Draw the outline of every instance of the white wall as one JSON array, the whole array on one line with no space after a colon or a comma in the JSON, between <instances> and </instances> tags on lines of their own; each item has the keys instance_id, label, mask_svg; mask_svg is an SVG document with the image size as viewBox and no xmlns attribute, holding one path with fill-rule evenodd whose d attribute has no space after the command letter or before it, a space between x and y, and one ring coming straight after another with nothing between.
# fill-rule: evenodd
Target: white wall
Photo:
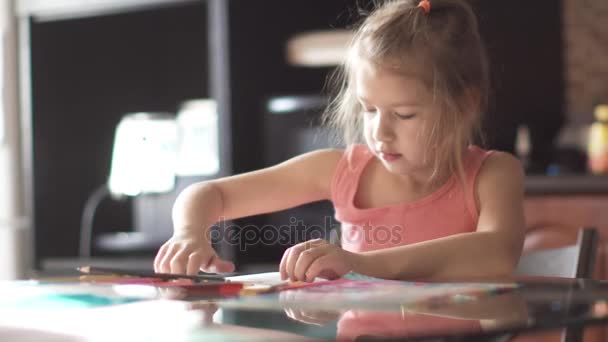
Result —
<instances>
[{"instance_id":1,"label":"white wall","mask_svg":"<svg viewBox=\"0 0 608 342\"><path fill-rule=\"evenodd\" d=\"M29 225L24 217L24 210L22 202L22 190L20 172L20 135L18 101L18 86L17 39L17 26L15 17L13 0L0 0L0 121L0 279L11 279L24 277L29 264L28 256L33 253L29 232Z\"/></svg>"}]
</instances>

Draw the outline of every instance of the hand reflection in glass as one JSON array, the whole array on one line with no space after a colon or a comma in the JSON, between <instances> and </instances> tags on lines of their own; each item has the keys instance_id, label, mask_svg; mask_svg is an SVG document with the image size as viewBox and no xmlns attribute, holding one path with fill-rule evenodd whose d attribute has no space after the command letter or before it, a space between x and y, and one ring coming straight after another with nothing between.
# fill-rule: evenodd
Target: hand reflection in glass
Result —
<instances>
[{"instance_id":1,"label":"hand reflection in glass","mask_svg":"<svg viewBox=\"0 0 608 342\"><path fill-rule=\"evenodd\" d=\"M196 310L201 312L202 318L202 326L208 326L213 324L213 317L219 308L218 305L213 302L207 302L202 301L198 302L194 302L189 305L189 310Z\"/></svg>"},{"instance_id":2,"label":"hand reflection in glass","mask_svg":"<svg viewBox=\"0 0 608 342\"><path fill-rule=\"evenodd\" d=\"M293 303L298 301L298 295L303 293L297 290L292 290L290 291L284 291L279 293L279 301L282 303L286 303L284 310L286 314L289 318L303 323L321 326L325 325L330 322L337 320L343 312L339 311L318 310L312 309L306 309L289 305L289 303Z\"/></svg>"},{"instance_id":3,"label":"hand reflection in glass","mask_svg":"<svg viewBox=\"0 0 608 342\"><path fill-rule=\"evenodd\" d=\"M201 324L203 328L214 333L221 334L223 340L247 340L253 338L251 337L266 341L288 341L311 342L321 342L318 339L291 333L283 331L230 324L222 322L214 322L213 317L220 307L215 303L211 301L201 301L190 303L189 309L202 312L202 319ZM213 335L215 338L219 335Z\"/></svg>"},{"instance_id":4,"label":"hand reflection in glass","mask_svg":"<svg viewBox=\"0 0 608 342\"><path fill-rule=\"evenodd\" d=\"M337 340L353 340L360 336L409 337L456 332L461 333L471 333L496 330L510 326L526 324L528 317L528 313L524 300L515 292L509 292L496 295L490 295L470 300L451 302L445 302L441 304L430 302L412 306L403 306L400 312L388 311L361 310L357 309L328 311L305 308L292 304L298 302L299 291L285 291L280 294L280 299L284 304L284 310L287 316L299 322L322 326L338 319L337 326Z\"/></svg>"}]
</instances>

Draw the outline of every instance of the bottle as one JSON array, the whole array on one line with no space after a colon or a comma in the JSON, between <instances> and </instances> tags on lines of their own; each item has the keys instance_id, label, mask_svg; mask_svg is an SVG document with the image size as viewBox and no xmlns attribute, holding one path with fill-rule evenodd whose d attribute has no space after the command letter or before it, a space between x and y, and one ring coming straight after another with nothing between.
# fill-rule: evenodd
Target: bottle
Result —
<instances>
[{"instance_id":1,"label":"bottle","mask_svg":"<svg viewBox=\"0 0 608 342\"><path fill-rule=\"evenodd\" d=\"M530 134L528 126L524 125L521 125L517 127L515 142L515 154L520 160L523 166L527 172L530 167L530 159L531 145Z\"/></svg>"},{"instance_id":2,"label":"bottle","mask_svg":"<svg viewBox=\"0 0 608 342\"><path fill-rule=\"evenodd\" d=\"M594 174L608 174L608 104L597 105L594 112L595 121L591 126L589 134L588 149L588 162L589 170Z\"/></svg>"}]
</instances>

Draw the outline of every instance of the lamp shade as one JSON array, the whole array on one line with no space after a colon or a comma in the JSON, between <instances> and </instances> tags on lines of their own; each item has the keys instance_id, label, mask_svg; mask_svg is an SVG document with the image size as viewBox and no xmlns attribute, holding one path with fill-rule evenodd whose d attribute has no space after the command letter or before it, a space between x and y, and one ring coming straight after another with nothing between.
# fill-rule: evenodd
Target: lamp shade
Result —
<instances>
[{"instance_id":1,"label":"lamp shade","mask_svg":"<svg viewBox=\"0 0 608 342\"><path fill-rule=\"evenodd\" d=\"M209 99L194 99L186 101L182 104L176 118L179 135L179 144L177 156L177 161L176 174L179 176L207 176L216 175L220 170L219 159L218 126L217 108L216 101Z\"/></svg>"},{"instance_id":2,"label":"lamp shade","mask_svg":"<svg viewBox=\"0 0 608 342\"><path fill-rule=\"evenodd\" d=\"M113 150L110 175L108 185L113 196L135 196L145 193L162 193L172 191L175 185L175 169L177 153L178 139L177 124L173 116L163 113L132 113L123 117L116 128Z\"/></svg>"}]
</instances>

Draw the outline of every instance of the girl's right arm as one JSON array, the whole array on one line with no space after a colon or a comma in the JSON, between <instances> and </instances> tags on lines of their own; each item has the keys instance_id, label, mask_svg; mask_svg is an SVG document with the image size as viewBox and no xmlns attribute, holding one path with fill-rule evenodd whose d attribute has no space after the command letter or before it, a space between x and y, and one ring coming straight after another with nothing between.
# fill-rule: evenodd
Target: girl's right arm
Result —
<instances>
[{"instance_id":1,"label":"girl's right arm","mask_svg":"<svg viewBox=\"0 0 608 342\"><path fill-rule=\"evenodd\" d=\"M213 250L208 232L210 227L220 220L226 220L287 209L306 203L330 198L330 187L335 167L342 154L342 150L326 149L304 154L272 167L239 175L193 184L180 193L174 204L172 214L175 235L160 248L154 262L155 272L196 274L199 269L209 272L231 272L235 268L232 263L220 259Z\"/></svg>"}]
</instances>

